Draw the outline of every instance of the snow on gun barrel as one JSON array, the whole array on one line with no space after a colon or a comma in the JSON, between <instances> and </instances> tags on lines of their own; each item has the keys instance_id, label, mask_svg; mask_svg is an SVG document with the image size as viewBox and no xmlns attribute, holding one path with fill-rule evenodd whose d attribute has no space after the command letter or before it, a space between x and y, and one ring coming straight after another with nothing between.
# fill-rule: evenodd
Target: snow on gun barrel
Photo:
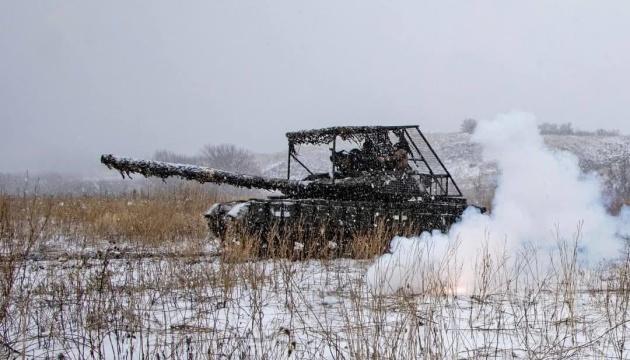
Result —
<instances>
[{"instance_id":1,"label":"snow on gun barrel","mask_svg":"<svg viewBox=\"0 0 630 360\"><path fill-rule=\"evenodd\" d=\"M304 183L294 180L266 178L258 176L239 174L227 171L206 167L187 164L181 164L147 160L140 160L124 157L118 157L111 154L101 156L101 162L109 168L118 170L124 176L133 173L141 174L146 177L158 177L163 179L176 176L186 180L192 180L203 183L227 184L240 187L270 190L276 190L288 195L298 192L305 187Z\"/></svg>"}]
</instances>

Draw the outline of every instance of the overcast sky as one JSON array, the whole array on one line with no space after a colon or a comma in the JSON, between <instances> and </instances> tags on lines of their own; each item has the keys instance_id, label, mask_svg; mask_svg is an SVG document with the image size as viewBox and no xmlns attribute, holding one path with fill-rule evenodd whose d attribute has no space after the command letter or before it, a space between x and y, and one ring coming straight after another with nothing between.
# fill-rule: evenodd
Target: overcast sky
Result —
<instances>
[{"instance_id":1,"label":"overcast sky","mask_svg":"<svg viewBox=\"0 0 630 360\"><path fill-rule=\"evenodd\" d=\"M236 143L259 152L284 151L286 131L346 124L419 124L427 132L456 130L464 117L485 118L514 109L533 112L540 121L571 122L580 129L615 128L630 134L630 1L373 1L301 1L297 0L253 1L36 1L0 1L0 172L97 169L101 152L147 157L157 148L192 153L207 143Z\"/></svg>"}]
</instances>

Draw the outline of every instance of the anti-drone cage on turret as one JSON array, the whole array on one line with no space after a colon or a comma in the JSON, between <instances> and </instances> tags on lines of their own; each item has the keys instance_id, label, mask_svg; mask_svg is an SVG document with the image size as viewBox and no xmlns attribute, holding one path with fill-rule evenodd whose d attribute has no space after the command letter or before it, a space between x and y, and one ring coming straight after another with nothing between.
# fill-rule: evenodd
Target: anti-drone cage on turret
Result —
<instances>
[{"instance_id":1,"label":"anti-drone cage on turret","mask_svg":"<svg viewBox=\"0 0 630 360\"><path fill-rule=\"evenodd\" d=\"M292 173L292 162L294 162L313 176L313 172L300 158L298 149L300 145L329 145L331 152L331 181L334 185L337 176L335 169L335 159L338 140L348 141L360 144L368 140L377 143L389 142L389 146L393 146L394 141L404 140L407 144L407 161L410 169L409 173L418 183L422 185L428 195L433 198L457 198L462 197L462 193L455 181L418 126L413 125L405 126L355 126L333 127L319 129L290 132L286 134L288 141L287 170L287 179L291 179ZM406 188L399 191L406 191Z\"/></svg>"}]
</instances>

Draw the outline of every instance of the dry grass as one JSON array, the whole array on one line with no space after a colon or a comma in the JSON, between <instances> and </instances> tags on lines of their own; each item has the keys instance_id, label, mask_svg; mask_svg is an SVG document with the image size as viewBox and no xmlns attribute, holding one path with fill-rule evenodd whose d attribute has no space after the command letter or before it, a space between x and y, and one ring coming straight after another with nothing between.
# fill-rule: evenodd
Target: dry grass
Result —
<instances>
[{"instance_id":1,"label":"dry grass","mask_svg":"<svg viewBox=\"0 0 630 360\"><path fill-rule=\"evenodd\" d=\"M295 241L271 235L267 241L271 249L263 262L258 259L258 243L237 231L229 236L232 242L220 256L173 256L183 243L203 244L207 229L200 215L216 198L183 188L175 191L125 197L65 198L34 196L0 197L0 358L163 359L249 358L258 359L293 358L377 359L510 358L627 358L630 335L630 256L591 271L578 263L579 233L572 242L558 242L558 249L550 257L551 266L543 266L535 249L522 248L521 253L493 255L482 247L471 277L472 292L465 296L455 293L462 269L450 258L437 260L438 266L427 269L422 278L427 290L416 295L405 291L383 297L367 286L364 275L375 254L380 254L392 235L377 227L375 231L357 236L347 247L352 259L335 259L334 248L307 248L295 252ZM80 244L76 251L97 251L97 256L67 259L44 257L56 243L59 247ZM116 249L123 241L137 247L162 251L162 256L133 258L119 255ZM314 253L318 259L291 261L285 257L308 258Z\"/></svg>"},{"instance_id":2,"label":"dry grass","mask_svg":"<svg viewBox=\"0 0 630 360\"><path fill-rule=\"evenodd\" d=\"M324 228L312 229L304 225L305 221L298 221L296 225L290 228L284 227L285 232L280 232L277 227L273 227L263 235L249 233L236 224L229 226L225 236L226 240L222 254L224 260L240 262L261 259L289 259L302 261L312 259L329 260L339 258L350 258L360 260L371 259L384 253L388 250L391 239L396 236L404 236L413 234L414 226L410 224L404 227L393 228L387 225L382 221L369 230L358 232L349 238L342 233L337 233Z\"/></svg>"},{"instance_id":3,"label":"dry grass","mask_svg":"<svg viewBox=\"0 0 630 360\"><path fill-rule=\"evenodd\" d=\"M71 197L26 195L18 196L0 195L0 221L7 229L11 227L25 229L24 225L30 221L44 220L48 221L47 228L56 234L75 238L80 237L96 240L137 242L149 245L157 246L187 239L204 238L207 229L202 214L214 202L224 200L193 187L181 186L171 191L153 191L147 194L136 194L112 196L91 196Z\"/></svg>"}]
</instances>

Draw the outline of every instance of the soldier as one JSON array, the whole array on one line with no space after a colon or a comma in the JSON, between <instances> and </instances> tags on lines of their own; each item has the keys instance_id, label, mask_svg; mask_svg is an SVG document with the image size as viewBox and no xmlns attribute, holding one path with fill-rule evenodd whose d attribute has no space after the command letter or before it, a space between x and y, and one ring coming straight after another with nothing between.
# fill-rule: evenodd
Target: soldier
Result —
<instances>
[{"instance_id":1,"label":"soldier","mask_svg":"<svg viewBox=\"0 0 630 360\"><path fill-rule=\"evenodd\" d=\"M394 166L394 169L399 170L405 170L409 169L408 158L408 154L410 151L408 144L402 137L401 140L395 145L396 149L391 156L391 160Z\"/></svg>"},{"instance_id":2,"label":"soldier","mask_svg":"<svg viewBox=\"0 0 630 360\"><path fill-rule=\"evenodd\" d=\"M383 164L384 169L389 170L396 170L403 171L409 169L408 158L408 153L410 152L408 144L404 138L401 138L397 144L395 145L393 150L390 154L385 157L379 158Z\"/></svg>"}]
</instances>

